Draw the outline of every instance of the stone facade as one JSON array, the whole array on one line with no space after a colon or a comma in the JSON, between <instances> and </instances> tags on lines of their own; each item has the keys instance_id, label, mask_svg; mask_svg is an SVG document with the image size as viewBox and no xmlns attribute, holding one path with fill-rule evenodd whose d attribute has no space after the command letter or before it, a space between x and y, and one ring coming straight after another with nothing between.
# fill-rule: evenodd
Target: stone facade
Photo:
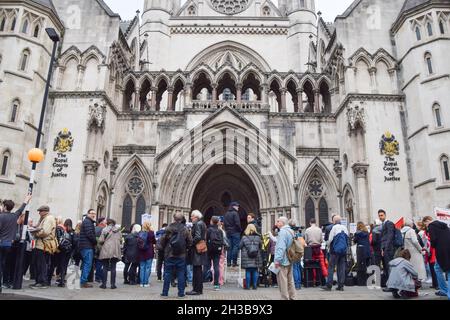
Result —
<instances>
[{"instance_id":1,"label":"stone facade","mask_svg":"<svg viewBox=\"0 0 450 320\"><path fill-rule=\"evenodd\" d=\"M322 224L339 212L351 222L373 222L380 207L386 209L392 221L402 216L417 217L431 214L434 207L450 206L450 111L446 104L450 97L450 65L444 56L450 39L450 0L417 1L357 0L332 23L327 23L316 13L314 0L279 1L277 7L269 0L229 1L189 0L185 2L146 0L143 12L130 21L123 21L100 0L63 0L9 1L0 3L0 150L1 156L0 197L19 201L26 189L30 170L26 155L34 142L51 46L43 28L54 27L62 36L47 110L43 142L46 158L39 166L33 208L48 202L54 214L79 220L89 207L127 227L145 213L151 213L155 227L170 221L173 213L199 209L209 217L224 214L224 206L232 200L240 201L245 212L259 212L265 230L270 229L277 217L283 215L294 218L304 225L314 216Z\"/></svg>"}]
</instances>

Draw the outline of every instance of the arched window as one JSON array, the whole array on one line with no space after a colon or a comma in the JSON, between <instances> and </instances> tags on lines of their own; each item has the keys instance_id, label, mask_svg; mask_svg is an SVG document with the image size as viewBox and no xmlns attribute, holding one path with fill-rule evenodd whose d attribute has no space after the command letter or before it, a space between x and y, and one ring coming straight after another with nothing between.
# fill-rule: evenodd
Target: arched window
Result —
<instances>
[{"instance_id":1,"label":"arched window","mask_svg":"<svg viewBox=\"0 0 450 320\"><path fill-rule=\"evenodd\" d=\"M146 202L143 196L142 195L138 198L136 206L136 218L140 220L140 217L145 214L146 206Z\"/></svg>"},{"instance_id":2,"label":"arched window","mask_svg":"<svg viewBox=\"0 0 450 320\"><path fill-rule=\"evenodd\" d=\"M10 154L9 151L4 151L2 155L2 162L1 171L0 175L2 176L6 176L8 172L8 167L10 158Z\"/></svg>"},{"instance_id":3,"label":"arched window","mask_svg":"<svg viewBox=\"0 0 450 320\"><path fill-rule=\"evenodd\" d=\"M313 218L315 218L315 205L313 200L311 199L313 198L308 198L308 199L305 206L305 225L309 227L310 225L310 220Z\"/></svg>"},{"instance_id":4,"label":"arched window","mask_svg":"<svg viewBox=\"0 0 450 320\"><path fill-rule=\"evenodd\" d=\"M126 228L130 228L131 227L132 215L132 211L133 205L131 196L128 193L123 202L122 215L122 227Z\"/></svg>"},{"instance_id":5,"label":"arched window","mask_svg":"<svg viewBox=\"0 0 450 320\"><path fill-rule=\"evenodd\" d=\"M422 37L421 36L421 31L419 26L418 25L415 29L416 37L418 41L420 41Z\"/></svg>"},{"instance_id":6,"label":"arched window","mask_svg":"<svg viewBox=\"0 0 450 320\"><path fill-rule=\"evenodd\" d=\"M5 18L4 16L0 18L0 31L4 31L5 30L6 20L6 16Z\"/></svg>"},{"instance_id":7,"label":"arched window","mask_svg":"<svg viewBox=\"0 0 450 320\"><path fill-rule=\"evenodd\" d=\"M11 24L10 31L14 31L15 30L16 22L16 20L17 22L16 17L14 17Z\"/></svg>"},{"instance_id":8,"label":"arched window","mask_svg":"<svg viewBox=\"0 0 450 320\"><path fill-rule=\"evenodd\" d=\"M440 20L439 22L439 26L440 32L441 34L445 34L445 28L443 20Z\"/></svg>"},{"instance_id":9,"label":"arched window","mask_svg":"<svg viewBox=\"0 0 450 320\"><path fill-rule=\"evenodd\" d=\"M432 73L433 75L433 72L432 57L430 53L426 53L425 55L425 59L427 66L428 73L431 75Z\"/></svg>"},{"instance_id":10,"label":"arched window","mask_svg":"<svg viewBox=\"0 0 450 320\"><path fill-rule=\"evenodd\" d=\"M18 100L14 100L11 107L10 122L16 122L18 114L20 103Z\"/></svg>"},{"instance_id":11,"label":"arched window","mask_svg":"<svg viewBox=\"0 0 450 320\"><path fill-rule=\"evenodd\" d=\"M436 125L438 128L443 126L442 118L441 113L440 105L438 104L434 104L433 107L433 111L436 123Z\"/></svg>"},{"instance_id":12,"label":"arched window","mask_svg":"<svg viewBox=\"0 0 450 320\"><path fill-rule=\"evenodd\" d=\"M427 28L428 36L433 36L433 28L431 23L429 21L427 24Z\"/></svg>"},{"instance_id":13,"label":"arched window","mask_svg":"<svg viewBox=\"0 0 450 320\"><path fill-rule=\"evenodd\" d=\"M25 19L22 25L22 27L21 32L25 34L29 33L28 32L29 23L28 19Z\"/></svg>"},{"instance_id":14,"label":"arched window","mask_svg":"<svg viewBox=\"0 0 450 320\"><path fill-rule=\"evenodd\" d=\"M28 62L30 55L30 51L27 49L25 49L22 53L22 54L20 62L19 70L22 71L26 71L28 63Z\"/></svg>"},{"instance_id":15,"label":"arched window","mask_svg":"<svg viewBox=\"0 0 450 320\"><path fill-rule=\"evenodd\" d=\"M449 157L445 155L444 154L441 158L441 163L443 176L444 182L449 183L450 181L450 164Z\"/></svg>"},{"instance_id":16,"label":"arched window","mask_svg":"<svg viewBox=\"0 0 450 320\"><path fill-rule=\"evenodd\" d=\"M329 216L327 201L323 198L322 197L319 203L319 222L320 226L323 226L328 223L328 218L329 220L328 214Z\"/></svg>"},{"instance_id":17,"label":"arched window","mask_svg":"<svg viewBox=\"0 0 450 320\"><path fill-rule=\"evenodd\" d=\"M38 25L36 25L33 32L33 37L38 38L39 36L40 30L40 26Z\"/></svg>"}]
</instances>

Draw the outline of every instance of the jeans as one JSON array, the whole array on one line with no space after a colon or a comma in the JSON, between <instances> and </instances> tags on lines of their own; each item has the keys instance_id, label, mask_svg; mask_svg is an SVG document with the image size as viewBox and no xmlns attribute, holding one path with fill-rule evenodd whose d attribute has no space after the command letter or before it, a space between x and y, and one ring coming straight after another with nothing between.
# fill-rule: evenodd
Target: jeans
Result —
<instances>
[{"instance_id":1,"label":"jeans","mask_svg":"<svg viewBox=\"0 0 450 320\"><path fill-rule=\"evenodd\" d=\"M259 275L257 268L247 268L245 269L246 273L246 286L248 289L252 286L256 289L258 285L258 281Z\"/></svg>"},{"instance_id":2,"label":"jeans","mask_svg":"<svg viewBox=\"0 0 450 320\"><path fill-rule=\"evenodd\" d=\"M192 283L193 281L193 265L186 265L187 282Z\"/></svg>"},{"instance_id":3,"label":"jeans","mask_svg":"<svg viewBox=\"0 0 450 320\"><path fill-rule=\"evenodd\" d=\"M302 270L301 263L299 262L294 264L293 265L293 272L294 282L296 289L301 289L302 283Z\"/></svg>"},{"instance_id":4,"label":"jeans","mask_svg":"<svg viewBox=\"0 0 450 320\"><path fill-rule=\"evenodd\" d=\"M149 285L151 281L150 277L152 268L153 259L148 259L150 260L142 261L140 263L140 284L143 285Z\"/></svg>"},{"instance_id":5,"label":"jeans","mask_svg":"<svg viewBox=\"0 0 450 320\"><path fill-rule=\"evenodd\" d=\"M214 282L214 286L218 286L219 285L220 271L220 265L219 265L221 257L221 253L217 253L219 254L214 254L209 257L211 260L213 264L213 268L214 272L213 276Z\"/></svg>"},{"instance_id":6,"label":"jeans","mask_svg":"<svg viewBox=\"0 0 450 320\"><path fill-rule=\"evenodd\" d=\"M328 287L332 287L333 283L333 279L335 267L337 267L338 285L338 287L342 288L345 284L346 270L346 256L339 256L334 254L330 254L330 257L328 273L327 285Z\"/></svg>"},{"instance_id":7,"label":"jeans","mask_svg":"<svg viewBox=\"0 0 450 320\"><path fill-rule=\"evenodd\" d=\"M80 284L82 285L88 282L89 273L90 273L92 267L94 255L94 250L92 249L81 249L80 251L82 259L82 264L81 268L82 272L81 273Z\"/></svg>"},{"instance_id":8,"label":"jeans","mask_svg":"<svg viewBox=\"0 0 450 320\"><path fill-rule=\"evenodd\" d=\"M178 296L182 298L185 294L185 287L186 283L185 276L186 265L185 262L185 258L169 258L164 260L164 279L162 296L168 296L169 291L173 272L175 271L177 276L178 282Z\"/></svg>"},{"instance_id":9,"label":"jeans","mask_svg":"<svg viewBox=\"0 0 450 320\"><path fill-rule=\"evenodd\" d=\"M94 259L95 271L95 281L98 282L102 282L103 274L103 265L101 260L99 259Z\"/></svg>"},{"instance_id":10,"label":"jeans","mask_svg":"<svg viewBox=\"0 0 450 320\"><path fill-rule=\"evenodd\" d=\"M237 265L240 241L240 235L239 233L236 233L228 235L228 239L230 246L228 249L228 255L227 260L228 266L232 264Z\"/></svg>"},{"instance_id":11,"label":"jeans","mask_svg":"<svg viewBox=\"0 0 450 320\"><path fill-rule=\"evenodd\" d=\"M106 287L108 272L109 270L111 273L111 287L114 287L116 283L116 267L118 260L119 259L113 258L112 259L108 259L100 260L102 264L102 273L103 271L102 278L102 285Z\"/></svg>"},{"instance_id":12,"label":"jeans","mask_svg":"<svg viewBox=\"0 0 450 320\"><path fill-rule=\"evenodd\" d=\"M439 289L441 293L447 294L449 301L450 299L450 289L449 291L450 285L450 271L446 272L448 284L447 282L446 284L445 276L444 272L436 261L435 265L434 266L438 283Z\"/></svg>"},{"instance_id":13,"label":"jeans","mask_svg":"<svg viewBox=\"0 0 450 320\"><path fill-rule=\"evenodd\" d=\"M11 248L9 247L0 247L0 291L2 287L3 276L3 272L6 265L6 259L8 255Z\"/></svg>"}]
</instances>

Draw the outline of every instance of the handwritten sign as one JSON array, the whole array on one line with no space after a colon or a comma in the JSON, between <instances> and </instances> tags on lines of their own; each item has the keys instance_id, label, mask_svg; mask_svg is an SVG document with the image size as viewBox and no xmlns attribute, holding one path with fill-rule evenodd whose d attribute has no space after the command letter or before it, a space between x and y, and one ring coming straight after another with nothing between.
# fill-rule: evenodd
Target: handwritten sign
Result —
<instances>
[{"instance_id":1,"label":"handwritten sign","mask_svg":"<svg viewBox=\"0 0 450 320\"><path fill-rule=\"evenodd\" d=\"M435 215L437 219L438 220L445 223L450 227L450 209L435 208Z\"/></svg>"}]
</instances>

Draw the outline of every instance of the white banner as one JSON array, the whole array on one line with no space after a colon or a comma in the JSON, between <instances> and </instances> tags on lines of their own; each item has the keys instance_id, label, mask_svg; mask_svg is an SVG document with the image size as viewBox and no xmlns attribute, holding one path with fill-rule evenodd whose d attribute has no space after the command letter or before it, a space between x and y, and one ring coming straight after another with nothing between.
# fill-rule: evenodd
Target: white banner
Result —
<instances>
[{"instance_id":1,"label":"white banner","mask_svg":"<svg viewBox=\"0 0 450 320\"><path fill-rule=\"evenodd\" d=\"M450 228L450 209L435 208L435 215L437 220L446 223Z\"/></svg>"}]
</instances>

